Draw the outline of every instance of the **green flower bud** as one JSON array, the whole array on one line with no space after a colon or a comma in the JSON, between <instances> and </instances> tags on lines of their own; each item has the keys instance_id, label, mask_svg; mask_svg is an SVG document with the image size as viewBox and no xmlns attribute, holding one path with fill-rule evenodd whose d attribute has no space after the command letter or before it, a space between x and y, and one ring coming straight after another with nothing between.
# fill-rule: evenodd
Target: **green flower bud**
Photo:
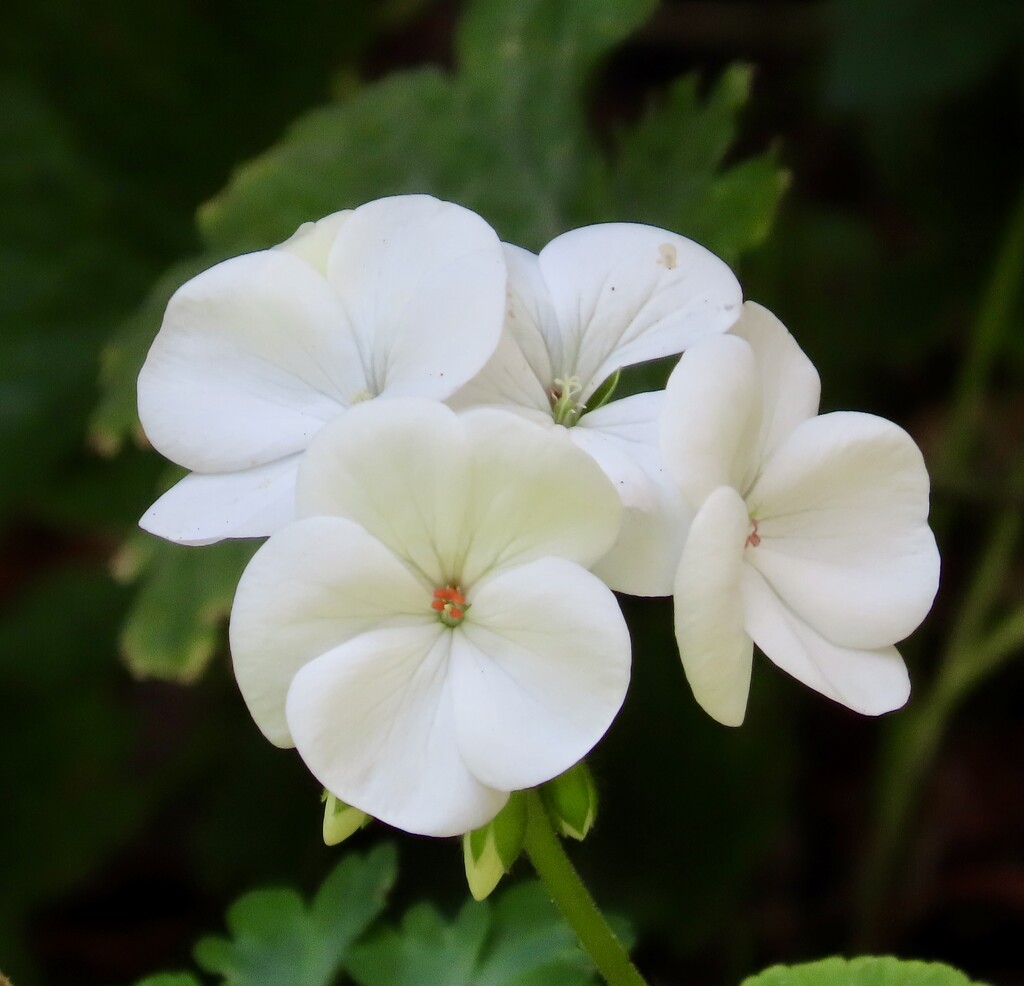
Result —
<instances>
[{"instance_id":1,"label":"green flower bud","mask_svg":"<svg viewBox=\"0 0 1024 986\"><path fill-rule=\"evenodd\" d=\"M598 797L596 786L589 768L582 761L540 788L542 799L554 826L560 835L582 841L591 829L596 818Z\"/></svg>"},{"instance_id":2,"label":"green flower bud","mask_svg":"<svg viewBox=\"0 0 1024 986\"><path fill-rule=\"evenodd\" d=\"M463 850L465 869L470 891L475 900L481 901L490 894L521 853L525 836L527 815L525 800L520 792L512 792L504 808L486 825L464 834L463 839Z\"/></svg>"},{"instance_id":3,"label":"green flower bud","mask_svg":"<svg viewBox=\"0 0 1024 986\"><path fill-rule=\"evenodd\" d=\"M371 821L371 817L362 811L347 804L325 790L321 798L325 803L323 826L323 838L326 845L331 846L339 844L348 838Z\"/></svg>"}]
</instances>

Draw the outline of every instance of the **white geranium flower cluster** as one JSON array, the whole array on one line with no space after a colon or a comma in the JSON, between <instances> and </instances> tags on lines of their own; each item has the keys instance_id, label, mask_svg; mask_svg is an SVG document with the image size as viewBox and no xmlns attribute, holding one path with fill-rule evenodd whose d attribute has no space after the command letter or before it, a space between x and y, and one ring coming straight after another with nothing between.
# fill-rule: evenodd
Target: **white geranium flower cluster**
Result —
<instances>
[{"instance_id":1,"label":"white geranium flower cluster","mask_svg":"<svg viewBox=\"0 0 1024 986\"><path fill-rule=\"evenodd\" d=\"M817 416L818 377L781 323L748 302L729 268L702 247L672 232L633 224L596 225L560 235L537 255L502 243L482 218L458 206L416 194L384 199L306 225L281 246L223 262L183 285L172 299L139 379L139 417L154 447L192 472L155 503L140 522L148 531L181 544L204 545L226 538L269 536L241 577L231 615L230 644L240 690L258 726L275 745L296 748L317 779L343 801L400 829L430 835L459 835L490 820L513 791L542 784L576 764L604 734L624 700L631 667L629 633L611 590L673 597L683 667L699 704L723 723L738 724L744 716L754 641L777 665L827 696L869 715L899 707L909 694L906 670L893 644L911 632L926 614L937 587L938 555L927 523L928 481L921 455L907 434L883 419L849 412ZM666 390L609 400L618 370L633 364L684 352Z\"/></svg>"}]
</instances>

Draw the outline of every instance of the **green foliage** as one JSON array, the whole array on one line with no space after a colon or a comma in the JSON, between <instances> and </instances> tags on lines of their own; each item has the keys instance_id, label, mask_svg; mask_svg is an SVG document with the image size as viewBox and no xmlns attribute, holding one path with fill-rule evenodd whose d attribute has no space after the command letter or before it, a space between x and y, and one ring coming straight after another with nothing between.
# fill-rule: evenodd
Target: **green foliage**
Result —
<instances>
[{"instance_id":1,"label":"green foliage","mask_svg":"<svg viewBox=\"0 0 1024 986\"><path fill-rule=\"evenodd\" d=\"M520 883L501 894L494 905L487 902L468 902L451 922L443 919L430 903L417 905L406 914L399 928L384 928L353 950L349 970L359 986L470 986L589 986L595 982L588 960L580 950L570 930L562 923L539 883Z\"/></svg>"},{"instance_id":2,"label":"green foliage","mask_svg":"<svg viewBox=\"0 0 1024 986\"><path fill-rule=\"evenodd\" d=\"M294 890L260 890L245 895L230 908L226 916L231 939L215 937L202 939L195 948L196 961L205 971L221 975L222 986L328 986L347 961L350 948L381 912L396 874L396 854L391 846L380 846L365 856L347 855L328 876L308 908Z\"/></svg>"},{"instance_id":3,"label":"green foliage","mask_svg":"<svg viewBox=\"0 0 1024 986\"><path fill-rule=\"evenodd\" d=\"M188 973L164 973L147 977L137 982L134 986L201 986L198 980L192 975Z\"/></svg>"},{"instance_id":4,"label":"green foliage","mask_svg":"<svg viewBox=\"0 0 1024 986\"><path fill-rule=\"evenodd\" d=\"M229 612L240 575L258 546L255 541L228 541L200 549L179 546L137 533L122 549L121 562L125 576L144 572L139 591L122 631L121 648L130 669L138 678L154 677L186 683L199 677L220 645L222 624Z\"/></svg>"},{"instance_id":5,"label":"green foliage","mask_svg":"<svg viewBox=\"0 0 1024 986\"><path fill-rule=\"evenodd\" d=\"M850 960L834 957L810 963L791 966L775 966L755 976L745 979L740 986L972 986L972 982L962 973L944 964L905 960L889 957L859 957Z\"/></svg>"},{"instance_id":6,"label":"green foliage","mask_svg":"<svg viewBox=\"0 0 1024 986\"><path fill-rule=\"evenodd\" d=\"M218 986L321 986L354 981L361 986L565 986L595 986L590 963L536 881L523 882L502 893L496 902L467 903L450 922L427 903L412 906L397 928L376 922L396 875L395 851L385 844L364 855L348 854L327 878L308 907L293 889L264 889L244 895L226 913L231 938L211 937L202 939L195 948L196 961L204 971L218 975ZM189 973L149 977L135 986L192 986L196 981Z\"/></svg>"}]
</instances>

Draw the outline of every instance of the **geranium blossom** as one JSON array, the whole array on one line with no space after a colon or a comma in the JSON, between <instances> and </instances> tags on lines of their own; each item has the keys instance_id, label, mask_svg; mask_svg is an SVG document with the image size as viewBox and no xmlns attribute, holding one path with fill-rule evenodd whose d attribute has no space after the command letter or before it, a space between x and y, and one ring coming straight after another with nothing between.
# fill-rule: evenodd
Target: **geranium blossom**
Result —
<instances>
[{"instance_id":1,"label":"geranium blossom","mask_svg":"<svg viewBox=\"0 0 1024 986\"><path fill-rule=\"evenodd\" d=\"M920 451L906 432L883 418L851 411L817 415L820 382L814 369L781 323L764 309L749 303L731 335L703 341L684 355L668 383L663 432L665 463L695 514L674 581L676 634L686 675L698 702L717 720L735 726L744 718L750 679L753 641L778 666L819 692L859 712L874 715L902 706L909 694L908 671L893 644L914 631L929 609L938 585L939 557L927 520L929 481Z\"/></svg>"},{"instance_id":2,"label":"geranium blossom","mask_svg":"<svg viewBox=\"0 0 1024 986\"><path fill-rule=\"evenodd\" d=\"M392 400L360 405L317 435L300 465L297 490L298 519L274 535L258 551L241 579L231 617L230 636L235 672L245 701L262 732L278 746L295 746L320 783L346 803L407 831L432 835L460 834L482 825L502 807L510 791L540 784L577 763L603 734L622 703L629 679L629 634L612 593L587 568L608 550L618 533L622 506L597 464L561 436L506 412L484 409L459 415L439 402Z\"/></svg>"},{"instance_id":3,"label":"geranium blossom","mask_svg":"<svg viewBox=\"0 0 1024 986\"><path fill-rule=\"evenodd\" d=\"M509 273L509 303L505 330L497 350L480 374L452 398L453 406L504 405L541 422L568 427L572 441L591 455L614 483L626 508L621 536L613 550L595 569L614 589L641 595L670 594L675 566L690 515L663 477L658 445L657 422L663 399L663 392L636 394L589 411L586 406L602 383L622 367L681 352L700 337L726 331L740 314L741 290L729 267L700 245L663 229L635 224L605 224L573 230L554 239L537 255L506 244Z\"/></svg>"},{"instance_id":4,"label":"geranium blossom","mask_svg":"<svg viewBox=\"0 0 1024 986\"><path fill-rule=\"evenodd\" d=\"M139 416L149 440L164 456L193 471L151 507L141 522L145 530L184 544L207 544L227 537L267 536L294 517L294 483L299 458L317 431L352 405L377 397L446 398L480 369L497 344L504 312L506 275L501 247L495 233L474 212L419 194L382 199L303 227L282 246L227 260L187 282L174 295L138 380Z\"/></svg>"}]
</instances>

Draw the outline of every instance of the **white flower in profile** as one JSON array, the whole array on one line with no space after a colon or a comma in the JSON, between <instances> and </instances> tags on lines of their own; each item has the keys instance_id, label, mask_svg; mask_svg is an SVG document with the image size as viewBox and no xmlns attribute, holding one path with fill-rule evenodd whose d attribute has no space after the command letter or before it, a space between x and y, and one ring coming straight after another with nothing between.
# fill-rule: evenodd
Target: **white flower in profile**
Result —
<instances>
[{"instance_id":1,"label":"white flower in profile","mask_svg":"<svg viewBox=\"0 0 1024 986\"><path fill-rule=\"evenodd\" d=\"M684 355L668 382L663 432L665 462L695 515L677 570L674 599L677 642L688 681L699 704L718 721L737 726L744 718L751 673L752 641L775 664L810 687L862 714L877 715L902 706L910 693L906 665L893 645L911 633L927 614L938 586L939 556L928 521L929 480L920 451L905 431L883 418L851 411L817 415L820 383L816 372L783 325L769 311L748 302L732 334L700 343Z\"/></svg>"},{"instance_id":2,"label":"white flower in profile","mask_svg":"<svg viewBox=\"0 0 1024 986\"><path fill-rule=\"evenodd\" d=\"M725 332L740 314L741 288L727 265L697 243L663 229L635 224L604 224L576 229L555 238L537 255L506 244L510 302L499 347L479 375L451 399L452 406L502 405L551 426L565 426L573 442L593 457L613 482L625 506L622 533L612 552L593 569L614 589L640 595L668 595L690 515L662 473L657 424L664 392L642 393L587 409L599 387L623 367L679 353L703 336Z\"/></svg>"},{"instance_id":3,"label":"white flower in profile","mask_svg":"<svg viewBox=\"0 0 1024 986\"><path fill-rule=\"evenodd\" d=\"M486 408L459 415L441 403L397 399L363 404L317 435L300 466L297 490L298 518L262 545L241 578L231 615L230 640L236 678L253 718L272 743L296 749L320 783L346 803L407 832L454 836L481 826L500 810L510 791L535 786L565 771L583 757L604 733L623 701L629 679L630 645L627 628L611 591L586 568L606 552L618 533L622 506L601 469L566 439L506 412Z\"/></svg>"},{"instance_id":4,"label":"white flower in profile","mask_svg":"<svg viewBox=\"0 0 1024 986\"><path fill-rule=\"evenodd\" d=\"M139 417L150 443L167 458L193 471L150 507L140 523L144 530L183 544L207 544L226 538L266 536L293 518L295 475L300 456L318 430L353 405L372 398L415 397L443 400L475 374L493 352L500 335L505 306L506 272L500 241L485 221L466 209L419 194L378 200L306 225L281 246L226 260L185 283L173 296L138 380Z\"/></svg>"}]
</instances>

